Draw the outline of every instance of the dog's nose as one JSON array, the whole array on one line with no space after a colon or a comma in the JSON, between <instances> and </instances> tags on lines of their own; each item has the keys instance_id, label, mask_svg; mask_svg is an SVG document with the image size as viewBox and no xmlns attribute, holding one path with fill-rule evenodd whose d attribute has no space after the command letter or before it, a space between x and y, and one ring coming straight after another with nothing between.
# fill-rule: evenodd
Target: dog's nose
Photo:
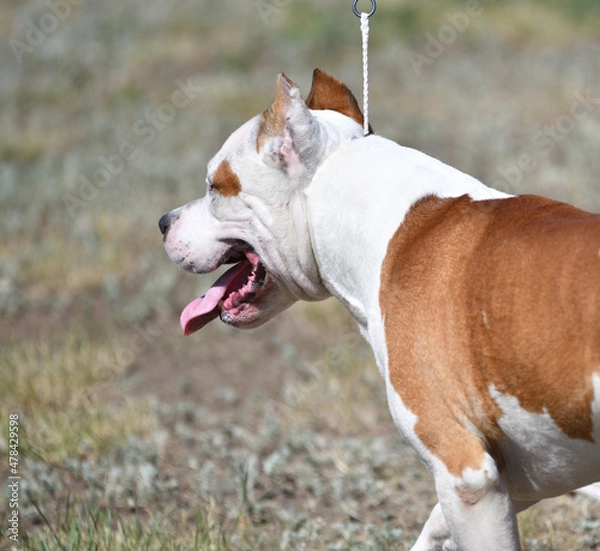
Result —
<instances>
[{"instance_id":1,"label":"dog's nose","mask_svg":"<svg viewBox=\"0 0 600 551\"><path fill-rule=\"evenodd\" d=\"M167 232L169 228L171 221L169 212L161 217L158 223L159 228L163 236L166 235Z\"/></svg>"}]
</instances>

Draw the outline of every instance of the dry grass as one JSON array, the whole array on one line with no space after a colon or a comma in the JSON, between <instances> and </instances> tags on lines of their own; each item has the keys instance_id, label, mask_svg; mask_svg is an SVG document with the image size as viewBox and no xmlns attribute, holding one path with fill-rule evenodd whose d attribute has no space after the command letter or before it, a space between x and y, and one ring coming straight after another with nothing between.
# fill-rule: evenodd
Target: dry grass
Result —
<instances>
[{"instance_id":1,"label":"dry grass","mask_svg":"<svg viewBox=\"0 0 600 551\"><path fill-rule=\"evenodd\" d=\"M101 343L95 342L86 336L79 336L73 333L67 333L57 342L51 339L39 342L27 341L10 344L3 348L0 360L2 367L3 384L0 391L1 417L3 421L3 435L7 434L7 421L10 413L20 414L20 453L53 464L61 464L67 458L83 455L95 460L132 435L146 436L157 427L148 401L134 402L125 396L108 404L102 396L103 385L122 375L130 360L128 350L119 346L116 338L107 338Z\"/></svg>"}]
</instances>

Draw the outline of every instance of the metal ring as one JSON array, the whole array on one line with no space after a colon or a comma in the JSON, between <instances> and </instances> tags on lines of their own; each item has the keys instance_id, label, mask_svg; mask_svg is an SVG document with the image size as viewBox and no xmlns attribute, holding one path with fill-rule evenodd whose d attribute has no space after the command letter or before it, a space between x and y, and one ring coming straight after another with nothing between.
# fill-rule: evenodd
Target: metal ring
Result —
<instances>
[{"instance_id":1,"label":"metal ring","mask_svg":"<svg viewBox=\"0 0 600 551\"><path fill-rule=\"evenodd\" d=\"M359 1L360 0L353 0L353 11L356 16L360 18L362 13L357 10L357 5ZM377 8L375 0L371 0L372 9L368 14L367 12L367 17L371 17L375 12Z\"/></svg>"}]
</instances>

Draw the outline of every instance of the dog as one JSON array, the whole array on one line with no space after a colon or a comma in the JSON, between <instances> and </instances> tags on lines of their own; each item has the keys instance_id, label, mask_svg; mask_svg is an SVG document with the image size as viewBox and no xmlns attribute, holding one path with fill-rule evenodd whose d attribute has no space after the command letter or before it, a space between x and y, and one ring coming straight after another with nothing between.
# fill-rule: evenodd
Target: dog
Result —
<instances>
[{"instance_id":1,"label":"dog","mask_svg":"<svg viewBox=\"0 0 600 551\"><path fill-rule=\"evenodd\" d=\"M234 327L251 328L263 324L299 300L317 301L334 295L346 306L372 349L385 384L390 411L399 430L432 472L439 500L412 550L512 551L521 549L516 514L542 499L558 495L600 480L600 216L536 195L513 196L497 190L425 154L363 130L363 116L354 96L343 83L317 69L306 102L296 85L283 74L278 75L276 99L268 109L236 130L208 165L206 196L164 215L158 223L171 261L190 273L205 274L224 264L233 264L202 297L191 302L180 315L184 335L190 335L217 317Z\"/></svg>"}]
</instances>

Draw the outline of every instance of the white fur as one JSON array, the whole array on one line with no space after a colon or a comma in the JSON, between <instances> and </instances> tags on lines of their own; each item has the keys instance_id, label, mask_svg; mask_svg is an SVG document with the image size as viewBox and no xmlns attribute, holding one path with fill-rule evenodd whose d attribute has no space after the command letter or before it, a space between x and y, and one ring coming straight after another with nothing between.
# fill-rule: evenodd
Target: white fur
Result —
<instances>
[{"instance_id":1,"label":"white fur","mask_svg":"<svg viewBox=\"0 0 600 551\"><path fill-rule=\"evenodd\" d=\"M600 425L596 425L593 437L595 443L570 438L561 431L547 412L539 414L530 412L522 408L515 397L502 395L492 386L489 391L504 413L498 422L506 437L501 444L501 450L507 462L507 476L511 495L515 501L529 503L562 494L595 481L600 477ZM600 375L593 376L595 392L593 414L596 419L600 417Z\"/></svg>"},{"instance_id":2,"label":"white fur","mask_svg":"<svg viewBox=\"0 0 600 551\"><path fill-rule=\"evenodd\" d=\"M316 173L306 193L315 254L325 284L332 293L343 302L366 332L372 347L385 347L385 341L375 342L368 327L381 324L379 305L379 279L380 269L390 240L412 205L421 198L429 194L445 197L455 197L466 194L475 199L505 198L507 194L488 188L475 179L419 151L401 146L380 136L374 135L345 144L327 158Z\"/></svg>"}]
</instances>

